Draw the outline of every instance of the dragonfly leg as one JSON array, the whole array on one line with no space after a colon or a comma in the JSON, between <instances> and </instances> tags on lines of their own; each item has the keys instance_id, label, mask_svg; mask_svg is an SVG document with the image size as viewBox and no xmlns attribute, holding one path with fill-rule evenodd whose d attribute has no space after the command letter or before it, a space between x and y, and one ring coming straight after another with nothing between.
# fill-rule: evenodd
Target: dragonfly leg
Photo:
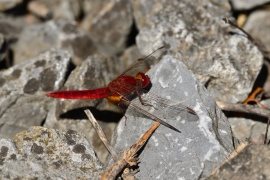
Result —
<instances>
[{"instance_id":1,"label":"dragonfly leg","mask_svg":"<svg viewBox=\"0 0 270 180\"><path fill-rule=\"evenodd\" d=\"M152 107L157 110L157 108L153 105L149 103L144 102L141 97L141 95L137 90L136 93L142 105L148 106Z\"/></svg>"},{"instance_id":2,"label":"dragonfly leg","mask_svg":"<svg viewBox=\"0 0 270 180\"><path fill-rule=\"evenodd\" d=\"M125 114L124 113L125 121L125 127L126 125L127 118Z\"/></svg>"},{"instance_id":3,"label":"dragonfly leg","mask_svg":"<svg viewBox=\"0 0 270 180\"><path fill-rule=\"evenodd\" d=\"M120 102L116 105L118 105L118 107L125 118L125 125L126 127L126 122L127 118L124 111L121 107L121 102Z\"/></svg>"}]
</instances>

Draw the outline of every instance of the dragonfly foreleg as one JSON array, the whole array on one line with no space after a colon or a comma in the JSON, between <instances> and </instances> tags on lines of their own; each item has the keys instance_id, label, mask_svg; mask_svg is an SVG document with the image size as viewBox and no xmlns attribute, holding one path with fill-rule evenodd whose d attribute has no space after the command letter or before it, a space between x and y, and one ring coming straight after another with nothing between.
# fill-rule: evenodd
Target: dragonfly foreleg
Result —
<instances>
[{"instance_id":1,"label":"dragonfly foreleg","mask_svg":"<svg viewBox=\"0 0 270 180\"><path fill-rule=\"evenodd\" d=\"M140 102L141 102L142 105L147 106L153 107L156 111L158 109L153 105L149 103L144 102L141 97L141 95L137 89L136 92L136 93L138 97Z\"/></svg>"},{"instance_id":2,"label":"dragonfly foreleg","mask_svg":"<svg viewBox=\"0 0 270 180\"><path fill-rule=\"evenodd\" d=\"M127 118L125 114L125 112L121 107L121 101L117 104L118 106L118 107L125 118L125 125L126 127L126 122Z\"/></svg>"}]
</instances>

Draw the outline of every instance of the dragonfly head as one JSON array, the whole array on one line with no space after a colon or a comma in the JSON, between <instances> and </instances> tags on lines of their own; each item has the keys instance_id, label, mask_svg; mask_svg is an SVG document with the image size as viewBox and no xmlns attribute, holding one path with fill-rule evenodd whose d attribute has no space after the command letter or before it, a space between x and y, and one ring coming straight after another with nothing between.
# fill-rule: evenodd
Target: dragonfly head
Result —
<instances>
[{"instance_id":1,"label":"dragonfly head","mask_svg":"<svg viewBox=\"0 0 270 180\"><path fill-rule=\"evenodd\" d=\"M150 82L150 79L148 75L144 75L146 74L140 72L140 74L139 72L136 76L136 79L139 79L142 83L142 88L144 88L148 86Z\"/></svg>"}]
</instances>

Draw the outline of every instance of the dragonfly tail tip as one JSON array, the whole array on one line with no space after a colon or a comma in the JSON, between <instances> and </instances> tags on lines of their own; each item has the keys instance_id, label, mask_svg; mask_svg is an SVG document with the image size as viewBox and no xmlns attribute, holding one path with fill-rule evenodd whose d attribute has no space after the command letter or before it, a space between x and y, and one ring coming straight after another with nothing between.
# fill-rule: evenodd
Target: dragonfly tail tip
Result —
<instances>
[{"instance_id":1,"label":"dragonfly tail tip","mask_svg":"<svg viewBox=\"0 0 270 180\"><path fill-rule=\"evenodd\" d=\"M49 97L54 97L53 93L47 93L46 96Z\"/></svg>"}]
</instances>

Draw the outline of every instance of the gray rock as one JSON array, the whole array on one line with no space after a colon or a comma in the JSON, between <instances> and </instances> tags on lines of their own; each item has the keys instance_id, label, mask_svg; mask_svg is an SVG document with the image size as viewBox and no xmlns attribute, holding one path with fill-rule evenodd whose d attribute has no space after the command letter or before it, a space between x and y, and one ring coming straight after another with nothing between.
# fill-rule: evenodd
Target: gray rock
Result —
<instances>
[{"instance_id":1,"label":"gray rock","mask_svg":"<svg viewBox=\"0 0 270 180\"><path fill-rule=\"evenodd\" d=\"M145 57L142 55L141 54L137 46L135 45L132 46L127 48L121 56L119 61L122 62L123 62L126 64L122 67L127 67L133 63L135 61L140 58Z\"/></svg>"},{"instance_id":2,"label":"gray rock","mask_svg":"<svg viewBox=\"0 0 270 180\"><path fill-rule=\"evenodd\" d=\"M255 0L257 1L251 0L231 0L231 1L233 8L234 9L239 11L242 10L248 10L254 8L258 6L260 6L264 4L269 3L269 0Z\"/></svg>"},{"instance_id":3,"label":"gray rock","mask_svg":"<svg viewBox=\"0 0 270 180\"><path fill-rule=\"evenodd\" d=\"M5 1L0 1L0 11L3 11L8 10L15 7L19 5L24 1L22 0L17 0L7 1L3 0Z\"/></svg>"},{"instance_id":4,"label":"gray rock","mask_svg":"<svg viewBox=\"0 0 270 180\"><path fill-rule=\"evenodd\" d=\"M96 157L91 145L89 143L85 138L83 134L70 130L66 132L62 132L58 130L44 128L36 126L37 127L32 127L28 130L16 135L13 140L5 139L0 139L1 173L1 179L7 178L8 179L17 179L15 178L31 179L35 178L42 179L98 179L102 170L102 166Z\"/></svg>"},{"instance_id":5,"label":"gray rock","mask_svg":"<svg viewBox=\"0 0 270 180\"><path fill-rule=\"evenodd\" d=\"M259 10L252 12L248 17L248 18L243 28L245 30L254 38L262 43L265 47L265 49L270 49L270 38L268 37L270 24L270 20L269 19L270 15L269 11L265 10Z\"/></svg>"},{"instance_id":6,"label":"gray rock","mask_svg":"<svg viewBox=\"0 0 270 180\"><path fill-rule=\"evenodd\" d=\"M152 86L150 92L171 100L177 103L181 103L195 110L198 116L186 112L180 109L176 109L176 112L170 111L170 108L161 108L154 111L154 115L161 117L167 122L181 131L181 133L172 130L162 125L154 133L149 140L139 156L140 160L139 168L140 172L135 176L139 179L196 179L208 176L213 168L221 163L223 160L233 149L232 136L229 123L223 113L217 106L213 98L195 77L180 60L176 59L169 55L167 55L155 66L147 73L151 77ZM115 131L112 142L117 150L117 152L121 152L133 144L151 125L153 121L146 117L140 115L129 109L126 114L127 120L125 126L125 119L122 120ZM149 112L153 111L152 107L140 105L138 98L131 102L137 105Z\"/></svg>"},{"instance_id":7,"label":"gray rock","mask_svg":"<svg viewBox=\"0 0 270 180\"><path fill-rule=\"evenodd\" d=\"M131 6L129 1L123 0L109 0L111 1L106 1L98 3L98 2L93 3L93 7L92 4L88 7L89 11L86 12L87 14L86 18L82 21L82 26L89 36L95 43L103 53L110 55L114 55L120 52L123 52L126 45L126 40L131 28L132 22ZM87 2L89 3L93 1Z\"/></svg>"},{"instance_id":8,"label":"gray rock","mask_svg":"<svg viewBox=\"0 0 270 180\"><path fill-rule=\"evenodd\" d=\"M46 7L51 14L52 18L55 19L56 19L75 20L79 15L81 11L81 5L79 0L56 0L58 1L52 0L34 0L39 3L40 3L45 7Z\"/></svg>"},{"instance_id":9,"label":"gray rock","mask_svg":"<svg viewBox=\"0 0 270 180\"><path fill-rule=\"evenodd\" d=\"M45 97L45 92L57 90L62 86L64 78L66 74L68 64L70 61L70 56L67 51L57 50L51 50L42 54L41 54L35 58L12 67L7 70L0 72L0 105L1 103L0 112L0 125L1 123L0 137L12 137L23 129L27 129L31 126L36 125L40 125L45 118L47 114L49 102L50 100Z\"/></svg>"},{"instance_id":10,"label":"gray rock","mask_svg":"<svg viewBox=\"0 0 270 180\"><path fill-rule=\"evenodd\" d=\"M158 47L165 45L173 55L182 59L185 65L189 67L197 77L207 88L217 101L218 100L235 103L244 101L247 97L251 90L258 73L262 66L263 59L261 54L255 46L244 37L238 34L232 35L228 32L234 31L227 25L222 22L222 18L231 16L229 12L230 8L227 1L221 1L214 4L208 1L201 1L191 2L186 0L179 2L174 0L163 2L153 0L143 4L144 1L137 1L133 3L134 14L137 26L139 27L139 34L136 39L139 48L143 54L148 54Z\"/></svg>"},{"instance_id":11,"label":"gray rock","mask_svg":"<svg viewBox=\"0 0 270 180\"><path fill-rule=\"evenodd\" d=\"M84 109L90 109L96 118L99 119L98 123L102 128L108 140L111 140L112 133L117 125L117 122L113 116L117 116L115 113L111 113L107 111L98 111L93 108L89 107L91 104L91 100L88 100L89 106L83 108L79 108L71 111L64 114L64 116L57 115L59 110L61 106L61 100L54 100L54 102L50 108L50 110L48 114L45 122L44 127L51 128L55 128L64 131L66 131L70 129L79 132L83 133L85 137L92 145L97 157L101 162L101 163L105 164L109 154L106 148L100 139L92 125L89 121L84 113ZM77 104L80 104L81 101L77 101ZM118 114L118 119L120 119L120 117ZM64 103L68 105L68 102ZM70 99L72 105L72 101ZM109 121L107 122L103 120ZM72 114L72 116L69 115Z\"/></svg>"},{"instance_id":12,"label":"gray rock","mask_svg":"<svg viewBox=\"0 0 270 180\"><path fill-rule=\"evenodd\" d=\"M225 163L214 176L211 176L208 180L235 180L242 179L240 180L261 179L269 179L270 175L270 171L268 167L268 166L270 162L270 155L269 146L263 145L251 145L249 146L248 146L242 151L234 158Z\"/></svg>"},{"instance_id":13,"label":"gray rock","mask_svg":"<svg viewBox=\"0 0 270 180\"><path fill-rule=\"evenodd\" d=\"M71 54L73 62L77 65L87 58L91 54L97 51L92 42L83 31L84 30L80 29L74 21L58 20L53 21L49 21L43 24L34 25L25 27L20 36L19 40L14 48L14 60L15 64L24 61L37 55L53 47L60 48L68 50ZM31 43L28 42L31 41Z\"/></svg>"},{"instance_id":14,"label":"gray rock","mask_svg":"<svg viewBox=\"0 0 270 180\"><path fill-rule=\"evenodd\" d=\"M100 1L90 0L83 0L82 3L82 9L84 14L85 12L86 18L90 18L90 20L92 16L92 18L96 16L97 16L97 15L106 4L107 3L109 2L107 1L103 1L105 0Z\"/></svg>"},{"instance_id":15,"label":"gray rock","mask_svg":"<svg viewBox=\"0 0 270 180\"><path fill-rule=\"evenodd\" d=\"M24 27L27 25L30 25L21 17L17 17L17 18L10 16L9 16L5 14L0 14L0 33L4 35L6 39L9 43L9 45L10 45L15 42L16 42L19 36L19 35L23 28Z\"/></svg>"},{"instance_id":16,"label":"gray rock","mask_svg":"<svg viewBox=\"0 0 270 180\"><path fill-rule=\"evenodd\" d=\"M0 62L4 60L5 60L7 53L7 44L4 36L2 36L4 35L0 33Z\"/></svg>"},{"instance_id":17,"label":"gray rock","mask_svg":"<svg viewBox=\"0 0 270 180\"><path fill-rule=\"evenodd\" d=\"M232 128L232 130L236 138L241 142L246 139L248 139L252 142L257 144L261 144L264 142L264 138L266 130L267 123L267 119L266 117L264 118L248 114L244 115L243 113L242 117L229 117L228 119ZM260 101L260 103L261 103L267 107L270 107L270 103L269 99L268 99ZM267 138L270 139L270 131L268 131Z\"/></svg>"},{"instance_id":18,"label":"gray rock","mask_svg":"<svg viewBox=\"0 0 270 180\"><path fill-rule=\"evenodd\" d=\"M5 123L1 122L0 129L0 137L3 138L13 138L16 134L29 128L29 126L22 125L16 122L14 124L14 122L10 124L9 125L6 121ZM44 118L44 113L43 111L39 118L38 116L39 120L37 123L33 122L33 121L32 119L32 124L41 124L41 120L43 120L40 118ZM36 109L35 111L37 111Z\"/></svg>"},{"instance_id":19,"label":"gray rock","mask_svg":"<svg viewBox=\"0 0 270 180\"><path fill-rule=\"evenodd\" d=\"M232 117L228 119L232 128L232 130L236 138L241 142L246 139L250 139L250 141L251 141L258 144L258 143L262 144L264 140L264 136L266 129L266 123L259 122L248 118L238 118L234 117L233 119ZM268 132L268 138L270 138L270 132Z\"/></svg>"},{"instance_id":20,"label":"gray rock","mask_svg":"<svg viewBox=\"0 0 270 180\"><path fill-rule=\"evenodd\" d=\"M180 2L175 0L171 0L166 2L155 0L151 0L146 3L141 0L132 2L133 14L136 24L140 31L144 26L149 26L155 27L154 24L161 22L163 26L165 23L165 19L167 19L167 25L174 23L174 26L164 27L165 30L167 28L166 35L171 36L177 35L183 38L190 34L184 30L194 31L197 30L198 32L194 35L198 36L200 32L206 34L214 31L216 29L210 29L211 23L215 22L218 17L222 15L225 17L230 15L230 5L227 0L223 0L213 3L206 0L194 1L191 4L190 1L185 0ZM210 16L216 16L213 20L209 20ZM194 22L193 26L189 25L190 22ZM172 18L174 14L176 17ZM199 29L200 26L203 29ZM208 29L211 32L207 32Z\"/></svg>"}]
</instances>

